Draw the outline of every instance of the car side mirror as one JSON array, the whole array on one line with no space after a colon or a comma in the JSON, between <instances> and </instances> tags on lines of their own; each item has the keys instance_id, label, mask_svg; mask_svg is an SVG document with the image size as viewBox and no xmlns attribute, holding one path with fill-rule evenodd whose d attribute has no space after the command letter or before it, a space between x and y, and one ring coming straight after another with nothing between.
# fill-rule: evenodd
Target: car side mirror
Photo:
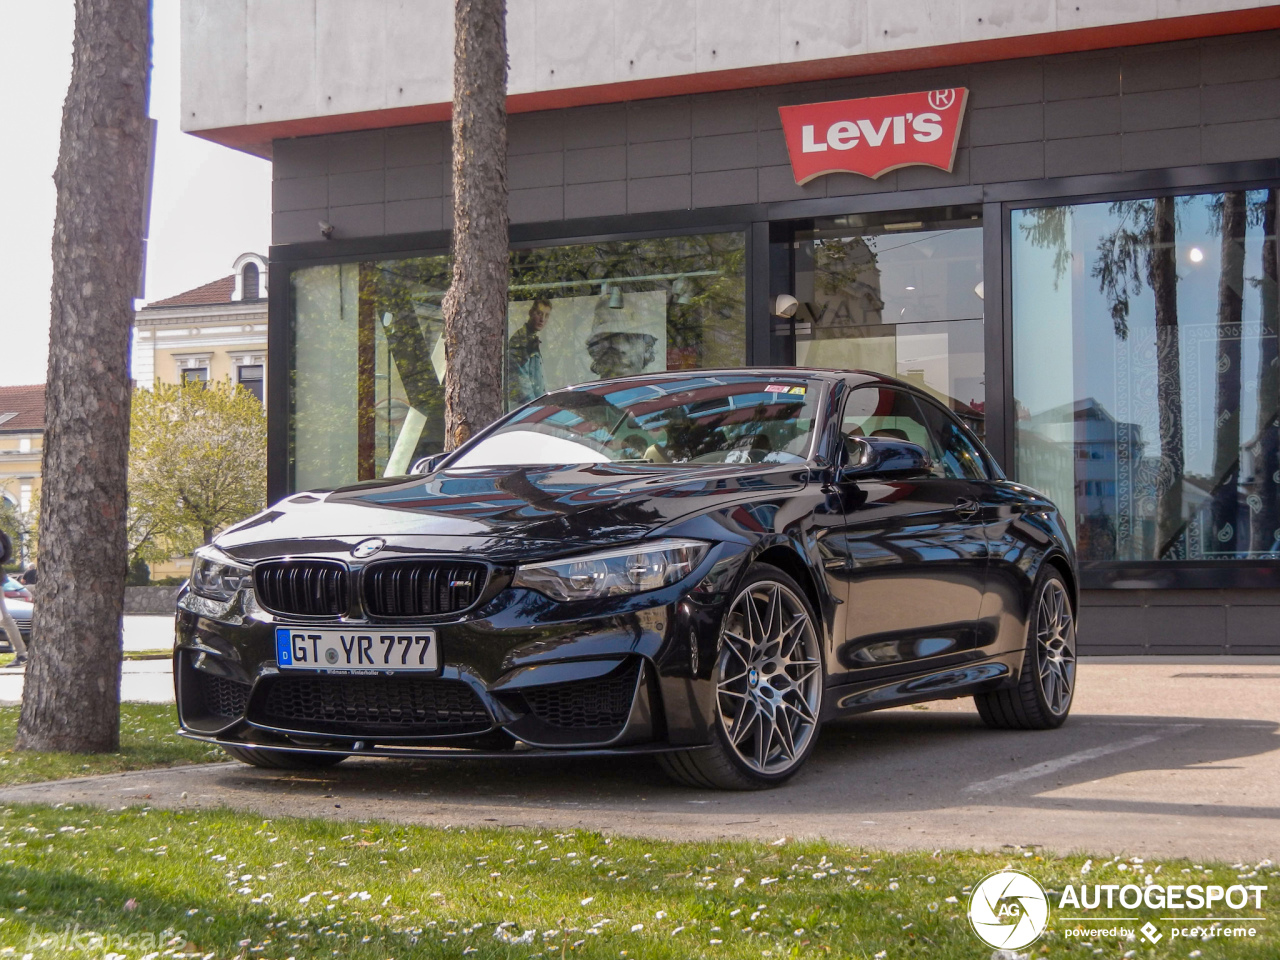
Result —
<instances>
[{"instance_id":1,"label":"car side mirror","mask_svg":"<svg viewBox=\"0 0 1280 960\"><path fill-rule=\"evenodd\" d=\"M436 467L445 457L445 453L441 453L428 457L422 458L413 463L409 471L409 475L414 476L419 476L426 475L434 471Z\"/></svg>"},{"instance_id":2,"label":"car side mirror","mask_svg":"<svg viewBox=\"0 0 1280 960\"><path fill-rule=\"evenodd\" d=\"M888 437L850 437L845 440L847 459L839 469L837 478L841 483L867 479L910 479L930 476L933 464L930 457L923 447L911 442Z\"/></svg>"}]
</instances>

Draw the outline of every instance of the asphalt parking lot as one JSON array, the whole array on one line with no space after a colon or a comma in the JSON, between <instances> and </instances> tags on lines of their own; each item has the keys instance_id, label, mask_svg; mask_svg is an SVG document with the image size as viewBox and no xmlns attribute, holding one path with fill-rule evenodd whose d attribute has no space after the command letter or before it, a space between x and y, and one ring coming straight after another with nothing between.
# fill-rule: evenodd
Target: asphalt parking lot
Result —
<instances>
[{"instance_id":1,"label":"asphalt parking lot","mask_svg":"<svg viewBox=\"0 0 1280 960\"><path fill-rule=\"evenodd\" d=\"M239 807L275 816L292 814L344 818L383 818L418 823L577 828L674 838L815 836L875 848L998 848L1010 844L1101 853L1227 859L1280 857L1280 661L1218 657L1167 662L1082 661L1075 710L1065 727L1053 732L992 732L983 727L968 700L881 712L826 727L810 764L789 785L771 792L734 794L682 789L669 784L649 760L406 762L350 760L331 771L277 774L232 764L118 775L0 790L0 802L91 802L111 806L143 803L167 807Z\"/></svg>"}]
</instances>

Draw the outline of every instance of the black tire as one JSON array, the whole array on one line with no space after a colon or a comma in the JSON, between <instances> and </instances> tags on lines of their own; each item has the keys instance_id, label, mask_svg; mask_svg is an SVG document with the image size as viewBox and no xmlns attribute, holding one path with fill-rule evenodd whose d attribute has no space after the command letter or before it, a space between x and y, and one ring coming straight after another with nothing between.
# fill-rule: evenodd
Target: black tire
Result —
<instances>
[{"instance_id":1,"label":"black tire","mask_svg":"<svg viewBox=\"0 0 1280 960\"><path fill-rule=\"evenodd\" d=\"M223 744L224 751L232 758L248 765L269 769L294 770L319 769L333 766L343 761L348 755L337 753L325 753L297 752L257 748L247 749Z\"/></svg>"},{"instance_id":2,"label":"black tire","mask_svg":"<svg viewBox=\"0 0 1280 960\"><path fill-rule=\"evenodd\" d=\"M1017 686L974 696L975 704L984 723L993 729L1016 730L1044 730L1060 727L1069 715L1075 687L1075 614L1063 576L1053 567L1046 567L1038 579L1031 602L1024 658Z\"/></svg>"},{"instance_id":3,"label":"black tire","mask_svg":"<svg viewBox=\"0 0 1280 960\"><path fill-rule=\"evenodd\" d=\"M676 782L689 787L734 790L756 790L778 786L792 777L804 763L818 737L825 682L819 622L804 591L792 577L776 567L763 563L752 565L726 612L711 677L716 688L711 745L657 755L661 768ZM756 612L762 643L753 642L755 626L749 626L740 634L749 607ZM744 725L736 746L726 724ZM768 652L777 643L776 653L759 661L749 656L751 651ZM754 759L744 759L742 745L749 736ZM741 674L724 676L736 661L741 664ZM726 720L725 712L741 701L735 718ZM770 622L766 629L761 612L761 603ZM783 616L793 619L783 628Z\"/></svg>"}]
</instances>

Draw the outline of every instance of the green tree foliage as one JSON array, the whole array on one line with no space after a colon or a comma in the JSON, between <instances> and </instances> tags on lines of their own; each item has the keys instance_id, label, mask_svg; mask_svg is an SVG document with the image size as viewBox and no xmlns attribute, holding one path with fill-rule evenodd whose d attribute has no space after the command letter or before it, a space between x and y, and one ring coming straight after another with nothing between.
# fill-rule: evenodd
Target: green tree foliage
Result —
<instances>
[{"instance_id":1,"label":"green tree foliage","mask_svg":"<svg viewBox=\"0 0 1280 960\"><path fill-rule=\"evenodd\" d=\"M8 534L13 544L14 556L9 568L15 570L20 569L24 561L32 559L36 551L39 515L38 492L32 499L29 509L24 511L18 504L13 503L4 497L0 497L0 528Z\"/></svg>"},{"instance_id":2,"label":"green tree foliage","mask_svg":"<svg viewBox=\"0 0 1280 960\"><path fill-rule=\"evenodd\" d=\"M129 467L129 539L131 563L163 559L209 542L217 531L262 509L265 503L266 469L266 420L262 404L247 391L226 379L208 384L191 383L180 385L156 383L153 389L136 389L132 407Z\"/></svg>"}]
</instances>

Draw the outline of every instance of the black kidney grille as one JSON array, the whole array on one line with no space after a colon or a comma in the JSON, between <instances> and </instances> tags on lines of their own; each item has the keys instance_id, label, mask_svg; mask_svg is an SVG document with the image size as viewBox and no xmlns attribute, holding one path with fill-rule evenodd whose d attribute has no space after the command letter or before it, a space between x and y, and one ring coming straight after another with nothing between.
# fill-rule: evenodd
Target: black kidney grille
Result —
<instances>
[{"instance_id":1,"label":"black kidney grille","mask_svg":"<svg viewBox=\"0 0 1280 960\"><path fill-rule=\"evenodd\" d=\"M249 685L227 678L215 675L203 670L196 670L195 675L199 692L207 713L216 716L228 718L239 717L245 712L250 689Z\"/></svg>"},{"instance_id":2,"label":"black kidney grille","mask_svg":"<svg viewBox=\"0 0 1280 960\"><path fill-rule=\"evenodd\" d=\"M331 562L311 560L290 560L259 563L254 570L257 599L262 606L277 612L306 616L342 616L348 611L348 572L343 565Z\"/></svg>"},{"instance_id":3,"label":"black kidney grille","mask_svg":"<svg viewBox=\"0 0 1280 960\"><path fill-rule=\"evenodd\" d=\"M629 715L636 685L638 667L634 664L603 677L530 688L521 692L531 712L542 721L554 727L577 729L597 729L624 726Z\"/></svg>"},{"instance_id":4,"label":"black kidney grille","mask_svg":"<svg viewBox=\"0 0 1280 960\"><path fill-rule=\"evenodd\" d=\"M370 615L380 617L411 617L444 615L464 611L477 601L485 585L487 570L482 564L452 561L406 561L374 564L364 570L364 593L366 610Z\"/></svg>"},{"instance_id":5,"label":"black kidney grille","mask_svg":"<svg viewBox=\"0 0 1280 960\"><path fill-rule=\"evenodd\" d=\"M400 736L465 734L487 731L493 723L476 692L462 680L415 677L367 677L283 676L272 679L261 710L263 723L293 729L319 732Z\"/></svg>"}]
</instances>

